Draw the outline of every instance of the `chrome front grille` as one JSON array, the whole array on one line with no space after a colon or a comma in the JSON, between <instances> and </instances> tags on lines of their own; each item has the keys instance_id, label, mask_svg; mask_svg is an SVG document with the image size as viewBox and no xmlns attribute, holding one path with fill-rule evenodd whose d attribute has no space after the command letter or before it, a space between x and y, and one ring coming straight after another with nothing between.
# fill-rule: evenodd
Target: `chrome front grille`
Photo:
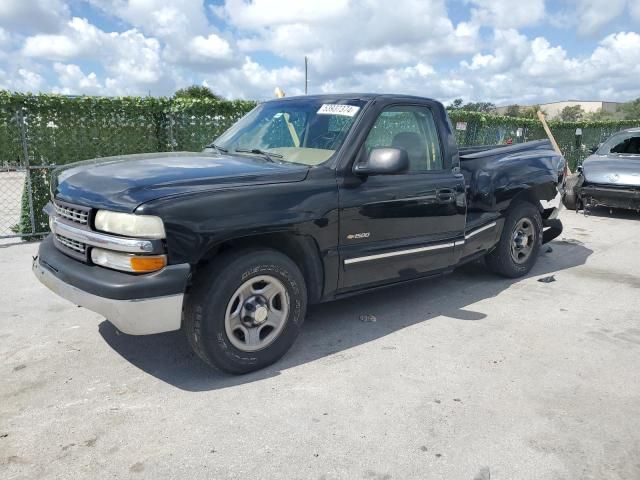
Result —
<instances>
[{"instance_id":1,"label":"chrome front grille","mask_svg":"<svg viewBox=\"0 0 640 480\"><path fill-rule=\"evenodd\" d=\"M67 225L70 230L82 229L78 231L89 231L90 226L89 223L91 209L87 207L70 204L66 202L58 200L54 200L52 209L49 204L47 212L53 219L53 225L60 225L56 228L52 227L56 247L63 252L68 255L85 262L87 262L88 244L83 241L75 235L67 234L59 228Z\"/></svg>"},{"instance_id":2,"label":"chrome front grille","mask_svg":"<svg viewBox=\"0 0 640 480\"><path fill-rule=\"evenodd\" d=\"M126 253L143 254L164 253L163 239L148 239L124 237L96 231L91 228L91 208L67 203L56 199L55 201L47 204L44 210L50 217L50 224L55 245L58 249L67 255L82 261L88 264L90 250L94 247Z\"/></svg>"},{"instance_id":3,"label":"chrome front grille","mask_svg":"<svg viewBox=\"0 0 640 480\"><path fill-rule=\"evenodd\" d=\"M61 204L56 202L54 205L56 214L59 217L66 220L83 225L87 225L89 217L89 209L78 207L73 207L66 205Z\"/></svg>"},{"instance_id":4,"label":"chrome front grille","mask_svg":"<svg viewBox=\"0 0 640 480\"><path fill-rule=\"evenodd\" d=\"M86 244L76 240L65 237L59 234L55 235L57 242L58 242L65 247L69 249L84 255L86 252L87 247Z\"/></svg>"}]
</instances>

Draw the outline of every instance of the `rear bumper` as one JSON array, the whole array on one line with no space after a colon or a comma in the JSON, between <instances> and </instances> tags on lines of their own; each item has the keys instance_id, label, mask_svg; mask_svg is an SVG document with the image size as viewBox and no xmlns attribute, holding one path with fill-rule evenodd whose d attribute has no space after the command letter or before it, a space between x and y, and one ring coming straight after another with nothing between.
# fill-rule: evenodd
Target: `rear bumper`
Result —
<instances>
[{"instance_id":1,"label":"rear bumper","mask_svg":"<svg viewBox=\"0 0 640 480\"><path fill-rule=\"evenodd\" d=\"M603 206L613 208L634 209L640 209L640 188L609 187L600 185L585 185L579 190L580 197L584 204L592 207L599 206Z\"/></svg>"},{"instance_id":2,"label":"rear bumper","mask_svg":"<svg viewBox=\"0 0 640 480\"><path fill-rule=\"evenodd\" d=\"M158 333L180 329L185 286L190 272L190 265L177 265L167 267L161 271L147 275L132 275L85 264L66 256L55 248L51 236L41 243L38 256L34 258L32 268L38 280L55 293L73 303L103 315L121 331L128 334L139 335Z\"/></svg>"},{"instance_id":3,"label":"rear bumper","mask_svg":"<svg viewBox=\"0 0 640 480\"><path fill-rule=\"evenodd\" d=\"M562 223L558 218L562 205L560 192L552 200L546 201L542 200L540 203L543 209L542 215L543 225L543 243L546 243L558 237L562 233L563 229Z\"/></svg>"}]
</instances>

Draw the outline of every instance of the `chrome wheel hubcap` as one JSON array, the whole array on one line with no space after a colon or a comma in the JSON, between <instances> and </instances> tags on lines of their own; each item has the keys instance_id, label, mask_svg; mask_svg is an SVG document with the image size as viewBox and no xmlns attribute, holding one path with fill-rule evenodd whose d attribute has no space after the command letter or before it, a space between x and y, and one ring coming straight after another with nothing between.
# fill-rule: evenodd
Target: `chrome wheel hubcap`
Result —
<instances>
[{"instance_id":1,"label":"chrome wheel hubcap","mask_svg":"<svg viewBox=\"0 0 640 480\"><path fill-rule=\"evenodd\" d=\"M528 218L522 218L515 226L512 233L511 250L511 256L514 261L519 264L525 263L530 256L533 250L535 239L535 231L533 222Z\"/></svg>"},{"instance_id":2,"label":"chrome wheel hubcap","mask_svg":"<svg viewBox=\"0 0 640 480\"><path fill-rule=\"evenodd\" d=\"M230 298L225 315L225 330L228 338L232 345L238 349L247 352L260 350L271 344L279 335L287 321L289 310L289 298L284 284L275 277L268 275L262 275L251 278L243 283Z\"/></svg>"}]
</instances>

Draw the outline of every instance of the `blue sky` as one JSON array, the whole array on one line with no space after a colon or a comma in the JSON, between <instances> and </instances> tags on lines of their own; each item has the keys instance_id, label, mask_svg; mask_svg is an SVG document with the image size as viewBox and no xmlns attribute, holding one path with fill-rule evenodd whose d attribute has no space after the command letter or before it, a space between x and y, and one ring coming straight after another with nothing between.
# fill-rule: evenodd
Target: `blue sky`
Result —
<instances>
[{"instance_id":1,"label":"blue sky","mask_svg":"<svg viewBox=\"0 0 640 480\"><path fill-rule=\"evenodd\" d=\"M526 104L569 99L629 100L640 96L640 0L530 0L523 2L500 0L304 0L1 0L0 5L0 89L98 95L169 95L182 86L204 84L225 97L262 99L271 97L277 85L291 95L304 92L303 56L310 57L310 92L379 91L424 95L447 101L460 96L468 101Z\"/></svg>"}]
</instances>

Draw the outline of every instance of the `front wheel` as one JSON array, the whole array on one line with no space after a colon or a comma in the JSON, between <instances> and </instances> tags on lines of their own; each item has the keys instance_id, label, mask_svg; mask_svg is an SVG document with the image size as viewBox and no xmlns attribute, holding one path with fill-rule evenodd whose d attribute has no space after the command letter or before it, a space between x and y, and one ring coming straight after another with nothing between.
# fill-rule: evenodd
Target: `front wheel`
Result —
<instances>
[{"instance_id":1,"label":"front wheel","mask_svg":"<svg viewBox=\"0 0 640 480\"><path fill-rule=\"evenodd\" d=\"M582 175L580 173L576 173L569 176L566 181L565 186L565 191L562 197L562 201L565 207L569 210L578 210L582 208L582 202L578 194L578 190L582 185L584 180Z\"/></svg>"},{"instance_id":2,"label":"front wheel","mask_svg":"<svg viewBox=\"0 0 640 480\"><path fill-rule=\"evenodd\" d=\"M542 233L543 229L542 220L539 210L533 204L526 202L515 204L507 214L500 239L495 249L486 256L487 265L494 272L506 277L513 278L524 276L531 270L537 259L542 242Z\"/></svg>"},{"instance_id":3,"label":"front wheel","mask_svg":"<svg viewBox=\"0 0 640 480\"><path fill-rule=\"evenodd\" d=\"M226 372L237 374L246 373L266 367L281 358L295 341L305 316L307 299L304 279L298 267L286 256L276 251L267 249L248 249L220 255L212 264L196 275L193 281L194 287L188 295L183 326L190 344L199 357L210 365Z\"/></svg>"}]
</instances>

